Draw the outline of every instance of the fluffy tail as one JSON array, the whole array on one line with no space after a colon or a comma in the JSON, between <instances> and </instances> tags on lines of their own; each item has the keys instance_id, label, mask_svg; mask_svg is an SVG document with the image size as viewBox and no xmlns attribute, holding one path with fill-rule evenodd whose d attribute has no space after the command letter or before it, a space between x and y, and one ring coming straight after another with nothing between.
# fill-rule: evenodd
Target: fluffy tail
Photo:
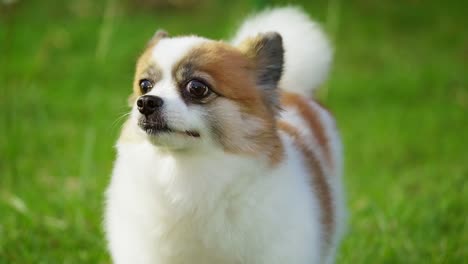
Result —
<instances>
[{"instance_id":1,"label":"fluffy tail","mask_svg":"<svg viewBox=\"0 0 468 264\"><path fill-rule=\"evenodd\" d=\"M249 37L255 36L259 33L271 31L277 32L282 36L285 53L284 58L285 61L283 74L280 81L280 88L305 95L311 96L313 90L319 86L327 77L332 59L333 52L331 47L327 38L319 26L311 20L307 14L298 7L282 7L263 11L248 18L242 25L231 42L234 46Z\"/></svg>"}]
</instances>

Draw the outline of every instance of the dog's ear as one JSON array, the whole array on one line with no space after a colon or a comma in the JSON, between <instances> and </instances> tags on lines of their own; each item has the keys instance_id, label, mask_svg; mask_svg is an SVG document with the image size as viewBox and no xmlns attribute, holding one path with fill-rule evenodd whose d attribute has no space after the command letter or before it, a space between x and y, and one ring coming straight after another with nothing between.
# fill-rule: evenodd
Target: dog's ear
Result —
<instances>
[{"instance_id":1,"label":"dog's ear","mask_svg":"<svg viewBox=\"0 0 468 264\"><path fill-rule=\"evenodd\" d=\"M257 85L262 91L265 99L268 104L274 108L279 107L279 100L278 83L282 75L284 60L284 51L282 41L282 37L277 32L268 32L260 34L255 37L247 39L240 44L239 49L248 57L253 60L255 67L256 81Z\"/></svg>"},{"instance_id":2,"label":"dog's ear","mask_svg":"<svg viewBox=\"0 0 468 264\"><path fill-rule=\"evenodd\" d=\"M160 29L156 31L156 32L147 44L146 48L147 48L151 47L157 44L161 39L169 37L169 34L164 30Z\"/></svg>"}]
</instances>

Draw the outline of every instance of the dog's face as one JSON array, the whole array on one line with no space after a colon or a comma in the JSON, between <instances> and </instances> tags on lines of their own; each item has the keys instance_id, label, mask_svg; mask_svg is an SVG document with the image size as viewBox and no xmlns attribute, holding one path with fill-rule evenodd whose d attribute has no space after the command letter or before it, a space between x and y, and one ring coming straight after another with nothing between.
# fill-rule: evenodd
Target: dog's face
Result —
<instances>
[{"instance_id":1,"label":"dog's face","mask_svg":"<svg viewBox=\"0 0 468 264\"><path fill-rule=\"evenodd\" d=\"M172 149L184 149L203 146L215 146L231 152L255 152L275 144L277 138L274 117L278 99L277 84L281 75L283 60L283 52L281 38L277 33L269 33L247 40L239 47L234 47L222 42L192 36L171 38L164 32L158 32L150 42L146 50L138 60L134 83L134 90L130 100L132 106L131 125L135 126L155 145Z\"/></svg>"}]
</instances>

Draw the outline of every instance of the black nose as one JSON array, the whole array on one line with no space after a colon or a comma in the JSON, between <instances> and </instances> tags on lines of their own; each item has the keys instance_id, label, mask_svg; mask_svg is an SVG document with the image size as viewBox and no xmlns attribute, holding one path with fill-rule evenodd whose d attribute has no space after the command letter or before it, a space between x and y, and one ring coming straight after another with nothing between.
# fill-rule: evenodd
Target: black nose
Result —
<instances>
[{"instance_id":1,"label":"black nose","mask_svg":"<svg viewBox=\"0 0 468 264\"><path fill-rule=\"evenodd\" d=\"M139 112L145 115L149 115L153 113L164 104L163 100L159 97L150 95L145 95L140 97L137 101L137 105Z\"/></svg>"}]
</instances>

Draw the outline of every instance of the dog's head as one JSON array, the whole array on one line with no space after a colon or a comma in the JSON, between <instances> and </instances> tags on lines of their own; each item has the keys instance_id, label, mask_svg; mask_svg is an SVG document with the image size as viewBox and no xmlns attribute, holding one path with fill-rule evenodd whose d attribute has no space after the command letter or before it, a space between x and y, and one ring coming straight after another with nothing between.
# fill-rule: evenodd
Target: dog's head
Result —
<instances>
[{"instance_id":1,"label":"dog's head","mask_svg":"<svg viewBox=\"0 0 468 264\"><path fill-rule=\"evenodd\" d=\"M158 31L150 42L138 61L135 76L133 93L130 99L132 110L130 125L134 125L155 145L175 149L184 149L203 146L215 146L230 152L243 152L252 153L260 151L276 152L279 142L275 127L275 114L278 108L278 92L277 85L282 73L283 61L282 39L278 33L267 33L245 40L240 46L234 47L224 42L211 40L194 36L170 38L164 31Z\"/></svg>"}]
</instances>

